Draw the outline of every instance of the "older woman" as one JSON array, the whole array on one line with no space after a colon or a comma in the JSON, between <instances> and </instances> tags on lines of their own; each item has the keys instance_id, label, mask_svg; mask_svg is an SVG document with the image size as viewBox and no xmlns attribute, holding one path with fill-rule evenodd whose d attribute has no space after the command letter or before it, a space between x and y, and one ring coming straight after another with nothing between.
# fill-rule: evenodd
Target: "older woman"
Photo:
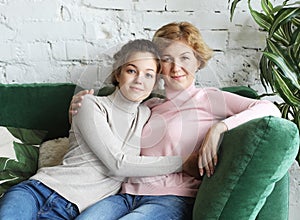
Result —
<instances>
[{"instance_id":1,"label":"older woman","mask_svg":"<svg viewBox=\"0 0 300 220\"><path fill-rule=\"evenodd\" d=\"M212 51L204 42L198 29L190 23L182 22L167 24L156 31L152 41L159 47L162 63L162 75L165 83L166 99L162 100L156 99L150 100L146 103L150 108L152 113L150 118L143 130L141 155L155 156L162 155L179 155L186 157L194 152L200 153L198 163L200 175L205 174L209 176L213 175L215 167L218 161L217 155L218 147L224 132L252 119L269 115L280 116L279 110L271 102L264 100L255 100L243 97L214 88L196 88L194 84L196 72L203 68L212 55ZM153 177L129 178L122 186L121 193L107 198L97 203L82 213L77 219L126 219L130 220L141 219L191 219L194 199L201 181L183 172ZM75 102L72 107L77 107Z\"/></svg>"}]
</instances>

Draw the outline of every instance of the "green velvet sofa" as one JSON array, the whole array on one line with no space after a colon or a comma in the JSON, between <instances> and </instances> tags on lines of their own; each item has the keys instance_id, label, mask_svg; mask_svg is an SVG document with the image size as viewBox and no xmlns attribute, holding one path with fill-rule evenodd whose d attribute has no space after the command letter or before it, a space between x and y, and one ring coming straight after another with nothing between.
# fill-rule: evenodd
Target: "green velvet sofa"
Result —
<instances>
[{"instance_id":1,"label":"green velvet sofa","mask_svg":"<svg viewBox=\"0 0 300 220\"><path fill-rule=\"evenodd\" d=\"M288 219L288 207L289 181L288 170L297 155L299 144L299 133L297 127L290 121L284 119L269 116L250 121L225 133L219 152L219 162L215 174L210 178L205 177L198 191L192 218L202 220L215 220L219 219L228 220L245 220L249 219L274 220L283 220ZM72 96L78 91L76 85L61 83L59 84L40 84L0 85L0 126L6 126L12 134L20 139L23 143L14 145L18 161L13 161L12 170L7 167L8 158L2 158L0 153L0 181L13 176L18 176L13 181L1 183L0 188L3 192L12 185L27 178L37 170L38 150L38 145L45 141L62 137L67 137L70 126L68 120L68 109ZM256 92L246 87L230 87L222 89L224 90L253 98L258 98ZM99 90L99 95L108 94L110 89ZM26 172L21 171L27 168Z\"/></svg>"}]
</instances>

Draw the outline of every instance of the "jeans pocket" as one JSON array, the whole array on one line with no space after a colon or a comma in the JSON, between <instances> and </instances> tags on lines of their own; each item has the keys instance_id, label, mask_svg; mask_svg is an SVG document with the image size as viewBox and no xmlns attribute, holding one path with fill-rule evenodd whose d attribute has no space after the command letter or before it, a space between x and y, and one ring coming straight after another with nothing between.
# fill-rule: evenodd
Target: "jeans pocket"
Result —
<instances>
[{"instance_id":1,"label":"jeans pocket","mask_svg":"<svg viewBox=\"0 0 300 220\"><path fill-rule=\"evenodd\" d=\"M39 218L44 219L58 219L65 220L74 219L79 213L77 206L71 203L61 196L55 192L53 192L49 197L42 208L41 209L39 213Z\"/></svg>"}]
</instances>

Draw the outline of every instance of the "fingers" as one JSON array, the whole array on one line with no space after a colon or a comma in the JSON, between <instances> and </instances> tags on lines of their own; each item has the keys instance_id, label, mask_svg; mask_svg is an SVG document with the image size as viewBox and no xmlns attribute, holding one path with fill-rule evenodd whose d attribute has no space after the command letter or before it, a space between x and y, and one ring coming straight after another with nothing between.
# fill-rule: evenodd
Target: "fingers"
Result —
<instances>
[{"instance_id":1,"label":"fingers","mask_svg":"<svg viewBox=\"0 0 300 220\"><path fill-rule=\"evenodd\" d=\"M204 174L204 169L199 167L199 172L200 176L203 176Z\"/></svg>"},{"instance_id":2,"label":"fingers","mask_svg":"<svg viewBox=\"0 0 300 220\"><path fill-rule=\"evenodd\" d=\"M202 160L204 160L203 155L199 155L198 164L200 176L203 176L204 174L204 169L205 165L202 165L206 163Z\"/></svg>"},{"instance_id":3,"label":"fingers","mask_svg":"<svg viewBox=\"0 0 300 220\"><path fill-rule=\"evenodd\" d=\"M211 177L213 175L214 171L214 165L212 164L212 160L210 160L205 167L205 170L207 177Z\"/></svg>"},{"instance_id":4,"label":"fingers","mask_svg":"<svg viewBox=\"0 0 300 220\"><path fill-rule=\"evenodd\" d=\"M79 108L81 107L81 102L77 102L79 103L71 103L71 107L70 111L72 114L73 115L77 113Z\"/></svg>"},{"instance_id":5,"label":"fingers","mask_svg":"<svg viewBox=\"0 0 300 220\"><path fill-rule=\"evenodd\" d=\"M209 177L210 177L214 174L215 170L215 166L217 165L218 159L217 154L205 154L201 153L203 154L199 154L198 164L199 170L200 175L203 176L205 170L206 175Z\"/></svg>"},{"instance_id":6,"label":"fingers","mask_svg":"<svg viewBox=\"0 0 300 220\"><path fill-rule=\"evenodd\" d=\"M218 158L216 153L213 157L213 162L214 166L216 166L218 162Z\"/></svg>"},{"instance_id":7,"label":"fingers","mask_svg":"<svg viewBox=\"0 0 300 220\"><path fill-rule=\"evenodd\" d=\"M94 92L94 90L92 89L90 90L83 90L77 93L75 96L83 96L87 94L93 94Z\"/></svg>"},{"instance_id":8,"label":"fingers","mask_svg":"<svg viewBox=\"0 0 300 220\"><path fill-rule=\"evenodd\" d=\"M74 102L78 102L82 101L82 100L84 96L84 95L89 94L93 94L93 89L89 90L83 90L74 95L72 99L72 103Z\"/></svg>"},{"instance_id":9,"label":"fingers","mask_svg":"<svg viewBox=\"0 0 300 220\"><path fill-rule=\"evenodd\" d=\"M76 115L78 113L78 109L81 107L81 103L83 99L86 94L94 94L94 90L92 89L90 90L83 90L79 92L72 97L71 103L69 109L69 118L70 124L72 121L72 116Z\"/></svg>"},{"instance_id":10,"label":"fingers","mask_svg":"<svg viewBox=\"0 0 300 220\"><path fill-rule=\"evenodd\" d=\"M73 97L71 103L72 104L74 104L81 103L84 97L85 96L80 96L76 95L74 96Z\"/></svg>"},{"instance_id":11,"label":"fingers","mask_svg":"<svg viewBox=\"0 0 300 220\"><path fill-rule=\"evenodd\" d=\"M72 117L73 116L77 114L78 110L81 106L81 103L83 99L83 96L77 97L74 96L71 102L69 110L69 115L70 113Z\"/></svg>"},{"instance_id":12,"label":"fingers","mask_svg":"<svg viewBox=\"0 0 300 220\"><path fill-rule=\"evenodd\" d=\"M94 89L90 89L92 90L83 90L74 95L72 99L71 103L74 103L81 102L86 94L94 94Z\"/></svg>"},{"instance_id":13,"label":"fingers","mask_svg":"<svg viewBox=\"0 0 300 220\"><path fill-rule=\"evenodd\" d=\"M93 96L94 92L94 89L92 89L88 91L88 94L92 94Z\"/></svg>"},{"instance_id":14,"label":"fingers","mask_svg":"<svg viewBox=\"0 0 300 220\"><path fill-rule=\"evenodd\" d=\"M79 92L73 96L71 102L71 106L70 106L72 111L77 111L78 109L81 105L82 100L83 100L85 95L88 94L94 94L94 90L92 89L90 90L83 90Z\"/></svg>"}]
</instances>

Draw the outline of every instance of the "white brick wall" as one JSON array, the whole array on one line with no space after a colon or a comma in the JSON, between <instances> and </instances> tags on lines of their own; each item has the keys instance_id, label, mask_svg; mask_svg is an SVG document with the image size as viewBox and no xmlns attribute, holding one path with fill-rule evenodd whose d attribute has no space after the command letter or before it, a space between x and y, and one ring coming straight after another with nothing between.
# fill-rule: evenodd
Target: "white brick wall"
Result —
<instances>
[{"instance_id":1,"label":"white brick wall","mask_svg":"<svg viewBox=\"0 0 300 220\"><path fill-rule=\"evenodd\" d=\"M260 83L258 71L258 64L261 50L264 46L264 35L249 15L245 0L239 4L232 23L229 19L229 7L226 0L197 1L193 0L0 0L0 83L66 82L77 83L88 88L98 86L105 76L105 72L109 71L103 64L103 53L112 53L113 47L130 39L141 38L150 39L157 28L169 22L176 21L189 21L196 25L201 31L205 40L215 51L215 55L206 68L197 77L197 85L202 86L218 86L249 85L260 92L264 91ZM261 1L253 1L253 7L258 8ZM291 202L292 206L296 211L298 202ZM299 187L299 182L292 185ZM292 190L292 192L299 192L299 190ZM279 2L283 0L275 0Z\"/></svg>"},{"instance_id":2,"label":"white brick wall","mask_svg":"<svg viewBox=\"0 0 300 220\"><path fill-rule=\"evenodd\" d=\"M260 56L258 51L264 46L264 34L259 31L256 25L250 17L244 2L238 9L234 22L230 23L227 1L220 0L206 1L182 0L53 0L1 0L0 8L0 83L62 82L71 82L76 83L79 75L91 67L102 65L101 54L113 47L130 39L141 38L151 39L153 34L161 25L174 21L189 21L195 24L202 32L204 38L207 42L216 52L215 56L210 63L209 67L197 76L198 80L203 80L202 84L213 86L248 85L253 86L259 82L256 59ZM232 57L237 57L241 58L230 64ZM214 77L203 78L213 72ZM252 65L245 69L245 64ZM251 81L244 81L250 77ZM96 85L86 85L88 87Z\"/></svg>"}]
</instances>

